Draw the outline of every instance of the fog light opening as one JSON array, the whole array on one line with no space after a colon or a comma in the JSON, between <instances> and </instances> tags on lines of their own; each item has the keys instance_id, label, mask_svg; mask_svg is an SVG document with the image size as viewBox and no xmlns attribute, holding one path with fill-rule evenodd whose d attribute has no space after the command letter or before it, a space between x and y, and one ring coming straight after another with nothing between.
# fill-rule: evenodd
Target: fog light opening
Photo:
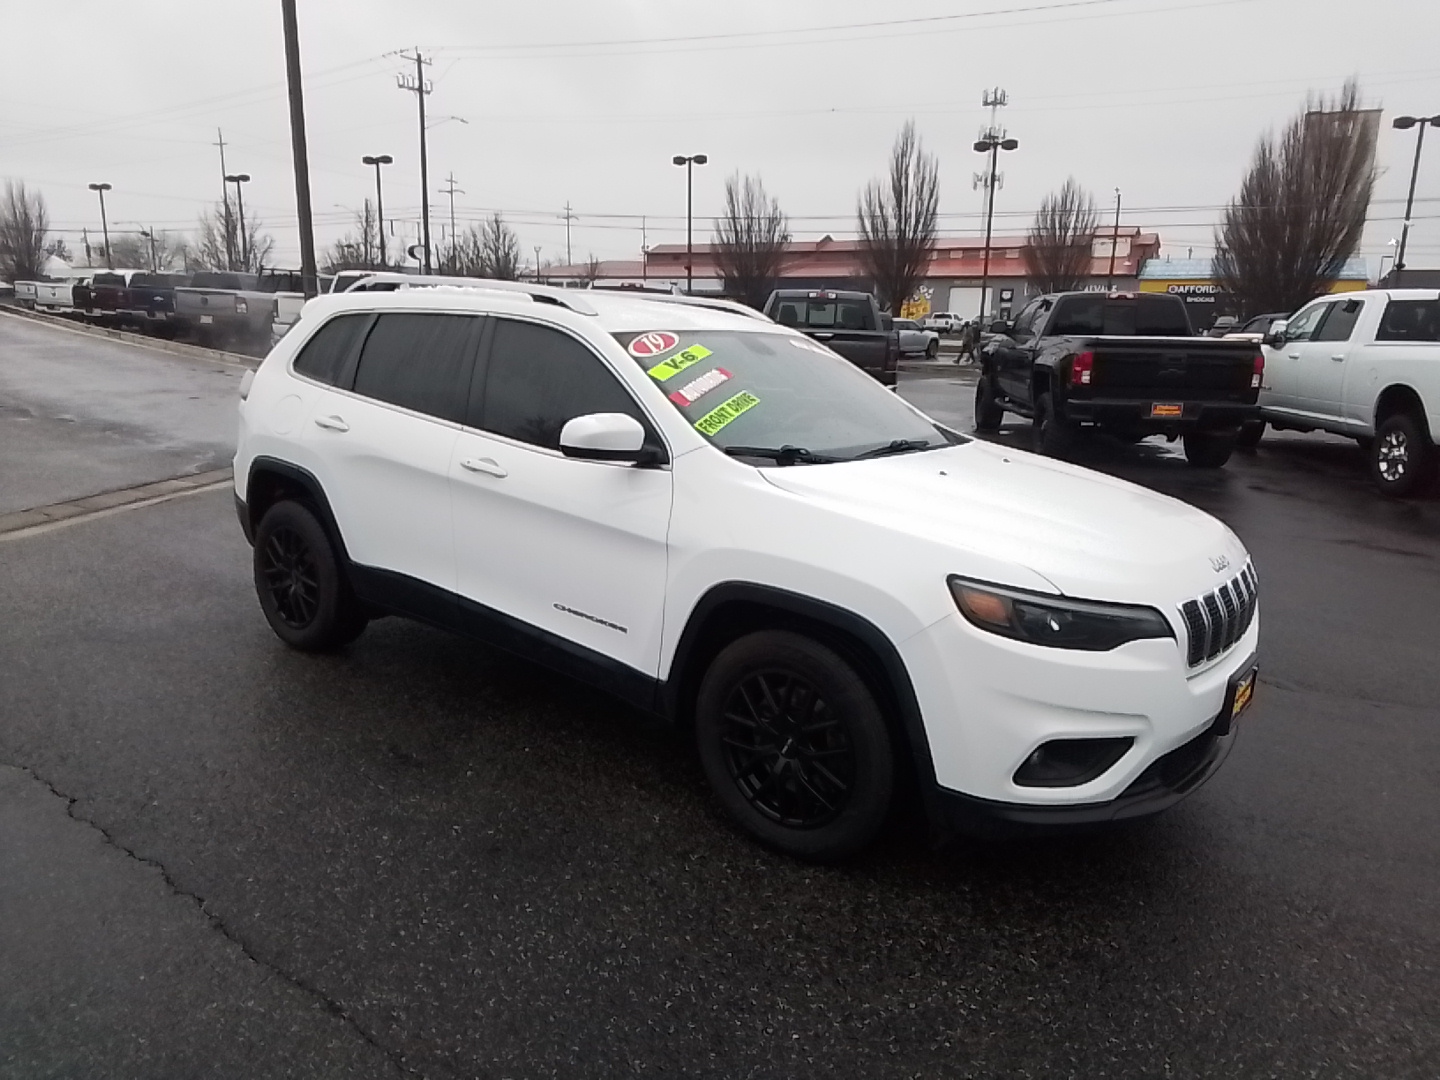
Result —
<instances>
[{"instance_id":1,"label":"fog light opening","mask_svg":"<svg viewBox=\"0 0 1440 1080\"><path fill-rule=\"evenodd\" d=\"M1082 785L1097 778L1117 763L1134 744L1134 737L1064 739L1050 740L1030 753L1012 778L1017 786L1034 787L1066 787Z\"/></svg>"}]
</instances>

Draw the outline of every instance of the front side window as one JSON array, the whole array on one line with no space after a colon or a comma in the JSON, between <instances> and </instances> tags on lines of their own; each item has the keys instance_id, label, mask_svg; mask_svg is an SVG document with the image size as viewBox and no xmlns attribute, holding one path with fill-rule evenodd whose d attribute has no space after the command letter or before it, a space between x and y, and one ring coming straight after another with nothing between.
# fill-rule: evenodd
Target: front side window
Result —
<instances>
[{"instance_id":1,"label":"front side window","mask_svg":"<svg viewBox=\"0 0 1440 1080\"><path fill-rule=\"evenodd\" d=\"M379 316L361 351L353 387L357 394L447 420L461 421L466 411L480 319L476 316L420 313L387 313Z\"/></svg>"},{"instance_id":2,"label":"front side window","mask_svg":"<svg viewBox=\"0 0 1440 1080\"><path fill-rule=\"evenodd\" d=\"M1440 341L1440 300L1390 300L1387 304L1376 333L1376 341L1429 342Z\"/></svg>"},{"instance_id":3,"label":"front side window","mask_svg":"<svg viewBox=\"0 0 1440 1080\"><path fill-rule=\"evenodd\" d=\"M1363 301L1356 298L1329 304L1329 314L1319 326L1311 340L1341 342L1349 340L1355 325L1363 309Z\"/></svg>"},{"instance_id":4,"label":"front side window","mask_svg":"<svg viewBox=\"0 0 1440 1080\"><path fill-rule=\"evenodd\" d=\"M1284 333L1287 342L1310 341L1321 319L1328 310L1330 303L1319 303L1304 310L1298 315L1287 323Z\"/></svg>"},{"instance_id":5,"label":"front side window","mask_svg":"<svg viewBox=\"0 0 1440 1080\"><path fill-rule=\"evenodd\" d=\"M576 338L553 328L514 320L498 319L490 352L480 424L481 429L535 445L558 451L561 429L573 418L594 413L622 413L633 417L649 429L649 422L629 392L596 354Z\"/></svg>"},{"instance_id":6,"label":"front side window","mask_svg":"<svg viewBox=\"0 0 1440 1080\"><path fill-rule=\"evenodd\" d=\"M1014 322L1014 335L1015 339L1028 338L1031 334L1035 321L1041 309L1041 299L1037 298L1026 305Z\"/></svg>"},{"instance_id":7,"label":"front side window","mask_svg":"<svg viewBox=\"0 0 1440 1080\"><path fill-rule=\"evenodd\" d=\"M869 376L822 345L802 337L765 331L669 331L615 335L690 425L723 451L764 464L801 464L938 448L962 440L941 431Z\"/></svg>"}]
</instances>

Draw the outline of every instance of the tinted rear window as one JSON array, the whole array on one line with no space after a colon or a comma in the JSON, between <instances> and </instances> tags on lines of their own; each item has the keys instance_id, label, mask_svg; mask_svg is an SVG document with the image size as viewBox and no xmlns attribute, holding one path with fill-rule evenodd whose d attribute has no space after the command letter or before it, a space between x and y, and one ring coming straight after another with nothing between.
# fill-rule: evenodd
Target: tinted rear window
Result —
<instances>
[{"instance_id":1,"label":"tinted rear window","mask_svg":"<svg viewBox=\"0 0 1440 1080\"><path fill-rule=\"evenodd\" d=\"M370 320L367 314L342 315L327 322L302 348L293 365L295 372L329 385L341 385L347 362Z\"/></svg>"},{"instance_id":2,"label":"tinted rear window","mask_svg":"<svg viewBox=\"0 0 1440 1080\"><path fill-rule=\"evenodd\" d=\"M1376 341L1412 341L1429 342L1440 341L1440 299L1430 300L1389 300L1382 316L1376 335Z\"/></svg>"},{"instance_id":3,"label":"tinted rear window","mask_svg":"<svg viewBox=\"0 0 1440 1080\"><path fill-rule=\"evenodd\" d=\"M1057 302L1055 314L1045 332L1052 335L1141 336L1192 336L1183 300L1167 296L1141 295L1129 297L1110 297L1101 293L1090 295L1064 297Z\"/></svg>"},{"instance_id":4,"label":"tinted rear window","mask_svg":"<svg viewBox=\"0 0 1440 1080\"><path fill-rule=\"evenodd\" d=\"M241 277L237 274L221 272L201 272L194 275L191 285L197 288L205 288L239 290L243 287Z\"/></svg>"},{"instance_id":5,"label":"tinted rear window","mask_svg":"<svg viewBox=\"0 0 1440 1080\"><path fill-rule=\"evenodd\" d=\"M467 407L475 347L474 334L481 320L476 316L410 313L381 314L367 339L360 357L354 383L355 393L444 419L462 421Z\"/></svg>"},{"instance_id":6,"label":"tinted rear window","mask_svg":"<svg viewBox=\"0 0 1440 1080\"><path fill-rule=\"evenodd\" d=\"M158 287L172 287L185 284L186 280L185 275L169 274L147 274L135 274L131 280L131 287L153 288Z\"/></svg>"},{"instance_id":7,"label":"tinted rear window","mask_svg":"<svg viewBox=\"0 0 1440 1080\"><path fill-rule=\"evenodd\" d=\"M781 298L777 302L774 319L782 325L804 329L872 331L876 328L872 305L864 301L841 299L822 300L810 298Z\"/></svg>"},{"instance_id":8,"label":"tinted rear window","mask_svg":"<svg viewBox=\"0 0 1440 1080\"><path fill-rule=\"evenodd\" d=\"M125 285L125 279L123 275L111 273L101 273L95 275L92 281L93 286L121 286Z\"/></svg>"}]
</instances>

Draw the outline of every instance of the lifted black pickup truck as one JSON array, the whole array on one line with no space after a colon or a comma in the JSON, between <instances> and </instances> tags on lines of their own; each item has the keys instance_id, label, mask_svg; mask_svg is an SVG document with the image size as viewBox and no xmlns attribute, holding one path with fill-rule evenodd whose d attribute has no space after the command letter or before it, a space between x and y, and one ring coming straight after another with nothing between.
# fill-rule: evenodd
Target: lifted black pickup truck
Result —
<instances>
[{"instance_id":1,"label":"lifted black pickup truck","mask_svg":"<svg viewBox=\"0 0 1440 1080\"><path fill-rule=\"evenodd\" d=\"M1061 458L1071 450L1081 427L1096 427L1125 441L1138 441L1151 433L1182 438L1188 463L1201 467L1221 467L1229 457L1241 425L1256 418L1264 361L1258 346L1251 342L1194 336L1182 299L1168 295L1083 292L1041 296L1030 301L1013 322L992 324L990 339L982 351L982 372L976 388L975 411L977 431L997 430L1007 410L1033 419L1037 450Z\"/></svg>"},{"instance_id":2,"label":"lifted black pickup truck","mask_svg":"<svg viewBox=\"0 0 1440 1080\"><path fill-rule=\"evenodd\" d=\"M870 293L826 290L783 289L772 291L763 313L781 325L796 329L833 350L885 385L893 388L896 384L899 355L899 336L889 315L882 312Z\"/></svg>"}]
</instances>

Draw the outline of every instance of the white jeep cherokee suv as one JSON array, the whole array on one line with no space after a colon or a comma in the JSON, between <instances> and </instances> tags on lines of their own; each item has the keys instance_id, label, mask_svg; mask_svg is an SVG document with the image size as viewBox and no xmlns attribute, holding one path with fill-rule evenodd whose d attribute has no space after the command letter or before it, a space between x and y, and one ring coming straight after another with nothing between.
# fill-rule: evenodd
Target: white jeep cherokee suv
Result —
<instances>
[{"instance_id":1,"label":"white jeep cherokee suv","mask_svg":"<svg viewBox=\"0 0 1440 1080\"><path fill-rule=\"evenodd\" d=\"M1256 576L1236 535L1212 517L1176 501L1080 468L964 437L937 424L823 346L732 304L481 282L424 287L379 275L369 291L317 298L242 388L235 490L262 610L277 635L297 649L321 650L352 641L375 615L398 614L453 629L577 677L693 731L706 775L729 815L763 842L801 857L836 860L875 837L899 784L917 784L931 822L954 830L1099 822L1157 812L1196 788L1223 761L1254 686L1258 626Z\"/></svg>"}]
</instances>

